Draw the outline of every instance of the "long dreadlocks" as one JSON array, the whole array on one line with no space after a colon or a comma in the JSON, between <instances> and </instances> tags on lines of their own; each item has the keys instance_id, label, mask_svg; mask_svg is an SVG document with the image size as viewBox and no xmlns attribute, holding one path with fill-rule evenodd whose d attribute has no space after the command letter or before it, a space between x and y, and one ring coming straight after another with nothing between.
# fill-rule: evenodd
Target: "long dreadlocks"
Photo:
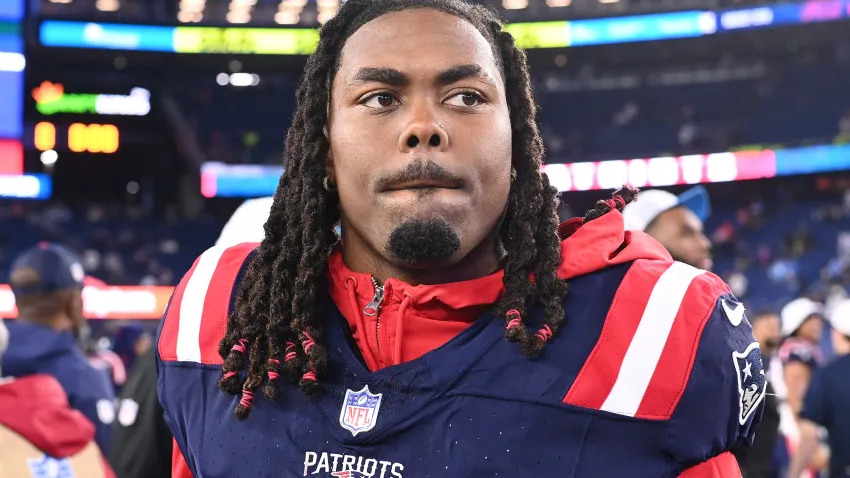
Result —
<instances>
[{"instance_id":1,"label":"long dreadlocks","mask_svg":"<svg viewBox=\"0 0 850 478\"><path fill-rule=\"evenodd\" d=\"M241 284L219 351L224 361L219 387L230 394L243 394L235 414L241 420L248 416L255 391L262 386L266 398L277 399L280 376L285 374L297 379L300 389L307 394L316 393L327 366L327 353L323 345L323 325L317 313L317 300L326 286L329 252L338 239L334 229L340 218L338 196L323 189L324 161L330 145L323 131L328 121L327 109L331 87L345 41L364 24L385 14L413 8L430 8L462 18L472 24L491 44L504 79L512 129L512 167L518 172L510 192L508 208L499 236L507 253L504 277L505 292L495 306L496 313L507 322L506 339L521 343L526 354L536 356L564 322L563 300L567 285L556 276L560 260L560 243L557 233L557 191L541 171L543 144L538 131L525 54L519 49L496 16L485 8L458 0L347 0L334 18L322 27L316 52L309 58L297 94L297 106L287 135L284 168L265 227L266 237L251 260ZM545 310L545 326L534 335L528 333L522 320L532 299L536 298ZM601 201L588 220L632 200L631 191L619 191L619 202ZM249 362L245 379L240 378L247 358Z\"/></svg>"}]
</instances>

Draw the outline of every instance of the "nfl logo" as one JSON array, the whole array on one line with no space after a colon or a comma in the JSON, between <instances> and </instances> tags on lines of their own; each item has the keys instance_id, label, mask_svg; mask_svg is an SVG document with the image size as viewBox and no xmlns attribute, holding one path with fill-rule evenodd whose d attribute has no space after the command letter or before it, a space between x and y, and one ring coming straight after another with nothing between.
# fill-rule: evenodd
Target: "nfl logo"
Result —
<instances>
[{"instance_id":1,"label":"nfl logo","mask_svg":"<svg viewBox=\"0 0 850 478\"><path fill-rule=\"evenodd\" d=\"M370 392L367 384L359 391L347 390L345 396L339 420L341 426L349 431L355 436L360 433L367 432L374 428L380 408L382 397L382 393L374 394Z\"/></svg>"}]
</instances>

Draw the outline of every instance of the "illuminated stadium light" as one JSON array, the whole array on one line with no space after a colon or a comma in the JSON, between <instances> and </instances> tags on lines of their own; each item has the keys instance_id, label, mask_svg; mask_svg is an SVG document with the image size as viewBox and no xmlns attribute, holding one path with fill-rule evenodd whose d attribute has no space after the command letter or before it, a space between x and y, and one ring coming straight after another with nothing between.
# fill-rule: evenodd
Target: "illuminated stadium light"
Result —
<instances>
[{"instance_id":1,"label":"illuminated stadium light","mask_svg":"<svg viewBox=\"0 0 850 478\"><path fill-rule=\"evenodd\" d=\"M566 7L571 5L572 1L573 0L546 0L546 2L547 6L552 7Z\"/></svg>"},{"instance_id":2,"label":"illuminated stadium light","mask_svg":"<svg viewBox=\"0 0 850 478\"><path fill-rule=\"evenodd\" d=\"M51 2L49 3L64 4L68 4L73 2L73 0L48 0Z\"/></svg>"},{"instance_id":3,"label":"illuminated stadium light","mask_svg":"<svg viewBox=\"0 0 850 478\"><path fill-rule=\"evenodd\" d=\"M177 16L179 22L186 23L197 23L203 20L203 13L206 6L206 0L180 0L178 13Z\"/></svg>"},{"instance_id":4,"label":"illuminated stadium light","mask_svg":"<svg viewBox=\"0 0 850 478\"><path fill-rule=\"evenodd\" d=\"M110 12L117 11L120 7L120 2L117 0L97 0L96 4L96 8L101 11Z\"/></svg>"},{"instance_id":5,"label":"illuminated stadium light","mask_svg":"<svg viewBox=\"0 0 850 478\"><path fill-rule=\"evenodd\" d=\"M0 52L0 72L20 72L24 71L26 64L26 60L24 54L18 53Z\"/></svg>"},{"instance_id":6,"label":"illuminated stadium light","mask_svg":"<svg viewBox=\"0 0 850 478\"><path fill-rule=\"evenodd\" d=\"M221 86L225 86L229 84L230 78L228 74L223 72L221 73L220 73L216 76L216 80L217 84Z\"/></svg>"},{"instance_id":7,"label":"illuminated stadium light","mask_svg":"<svg viewBox=\"0 0 850 478\"><path fill-rule=\"evenodd\" d=\"M335 16L339 8L339 0L317 0L317 5L318 13L317 20L321 25Z\"/></svg>"},{"instance_id":8,"label":"illuminated stadium light","mask_svg":"<svg viewBox=\"0 0 850 478\"><path fill-rule=\"evenodd\" d=\"M618 0L597 0L600 2L598 3L607 4L616 3L620 1Z\"/></svg>"},{"instance_id":9,"label":"illuminated stadium light","mask_svg":"<svg viewBox=\"0 0 850 478\"><path fill-rule=\"evenodd\" d=\"M260 79L257 74L241 73L232 73L229 78L229 83L234 86L240 87L255 86L259 84Z\"/></svg>"},{"instance_id":10,"label":"illuminated stadium light","mask_svg":"<svg viewBox=\"0 0 850 478\"><path fill-rule=\"evenodd\" d=\"M502 2L503 8L511 10L516 9L523 9L528 7L528 0L503 0Z\"/></svg>"},{"instance_id":11,"label":"illuminated stadium light","mask_svg":"<svg viewBox=\"0 0 850 478\"><path fill-rule=\"evenodd\" d=\"M276 23L284 25L290 25L297 24L300 20L300 15L308 0L282 0L274 17Z\"/></svg>"},{"instance_id":12,"label":"illuminated stadium light","mask_svg":"<svg viewBox=\"0 0 850 478\"><path fill-rule=\"evenodd\" d=\"M228 23L239 24L247 23L251 21L251 13L257 0L231 0L226 18Z\"/></svg>"},{"instance_id":13,"label":"illuminated stadium light","mask_svg":"<svg viewBox=\"0 0 850 478\"><path fill-rule=\"evenodd\" d=\"M48 166L54 165L58 160L58 153L54 150L48 150L41 153L40 158L43 165Z\"/></svg>"}]
</instances>

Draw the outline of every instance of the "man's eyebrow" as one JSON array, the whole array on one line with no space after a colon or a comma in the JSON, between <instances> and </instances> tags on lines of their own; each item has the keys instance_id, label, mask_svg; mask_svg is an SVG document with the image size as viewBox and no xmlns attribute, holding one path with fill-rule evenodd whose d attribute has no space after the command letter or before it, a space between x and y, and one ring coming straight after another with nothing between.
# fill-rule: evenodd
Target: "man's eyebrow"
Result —
<instances>
[{"instance_id":1,"label":"man's eyebrow","mask_svg":"<svg viewBox=\"0 0 850 478\"><path fill-rule=\"evenodd\" d=\"M353 83L370 83L368 82L381 83L399 87L404 86L409 83L409 78L402 71L387 67L363 67L355 75ZM436 83L443 86L452 84L464 79L474 78L495 86L495 81L486 74L481 66L476 64L466 64L452 67L441 72L437 75Z\"/></svg>"},{"instance_id":2,"label":"man's eyebrow","mask_svg":"<svg viewBox=\"0 0 850 478\"><path fill-rule=\"evenodd\" d=\"M444 86L457 82L461 80L471 78L476 79L493 86L497 86L495 80L485 73L484 69L480 65L474 64L467 64L452 67L438 74L437 79L437 83Z\"/></svg>"},{"instance_id":3,"label":"man's eyebrow","mask_svg":"<svg viewBox=\"0 0 850 478\"><path fill-rule=\"evenodd\" d=\"M408 83L408 79L406 75L400 71L390 68L382 67L378 68L369 67L365 68L361 68L354 77L354 83L366 83L371 82L382 83L394 86L403 86Z\"/></svg>"}]
</instances>

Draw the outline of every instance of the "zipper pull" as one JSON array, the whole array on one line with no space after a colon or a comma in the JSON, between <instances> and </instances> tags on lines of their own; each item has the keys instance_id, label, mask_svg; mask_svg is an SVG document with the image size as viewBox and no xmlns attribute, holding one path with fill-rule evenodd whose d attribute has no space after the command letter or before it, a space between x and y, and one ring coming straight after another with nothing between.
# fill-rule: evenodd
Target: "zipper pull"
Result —
<instances>
[{"instance_id":1,"label":"zipper pull","mask_svg":"<svg viewBox=\"0 0 850 478\"><path fill-rule=\"evenodd\" d=\"M377 315L381 305L384 295L384 288L378 285L374 278L372 278L373 286L374 284L375 292L373 298L369 304L362 311L365 316L373 317Z\"/></svg>"}]
</instances>

